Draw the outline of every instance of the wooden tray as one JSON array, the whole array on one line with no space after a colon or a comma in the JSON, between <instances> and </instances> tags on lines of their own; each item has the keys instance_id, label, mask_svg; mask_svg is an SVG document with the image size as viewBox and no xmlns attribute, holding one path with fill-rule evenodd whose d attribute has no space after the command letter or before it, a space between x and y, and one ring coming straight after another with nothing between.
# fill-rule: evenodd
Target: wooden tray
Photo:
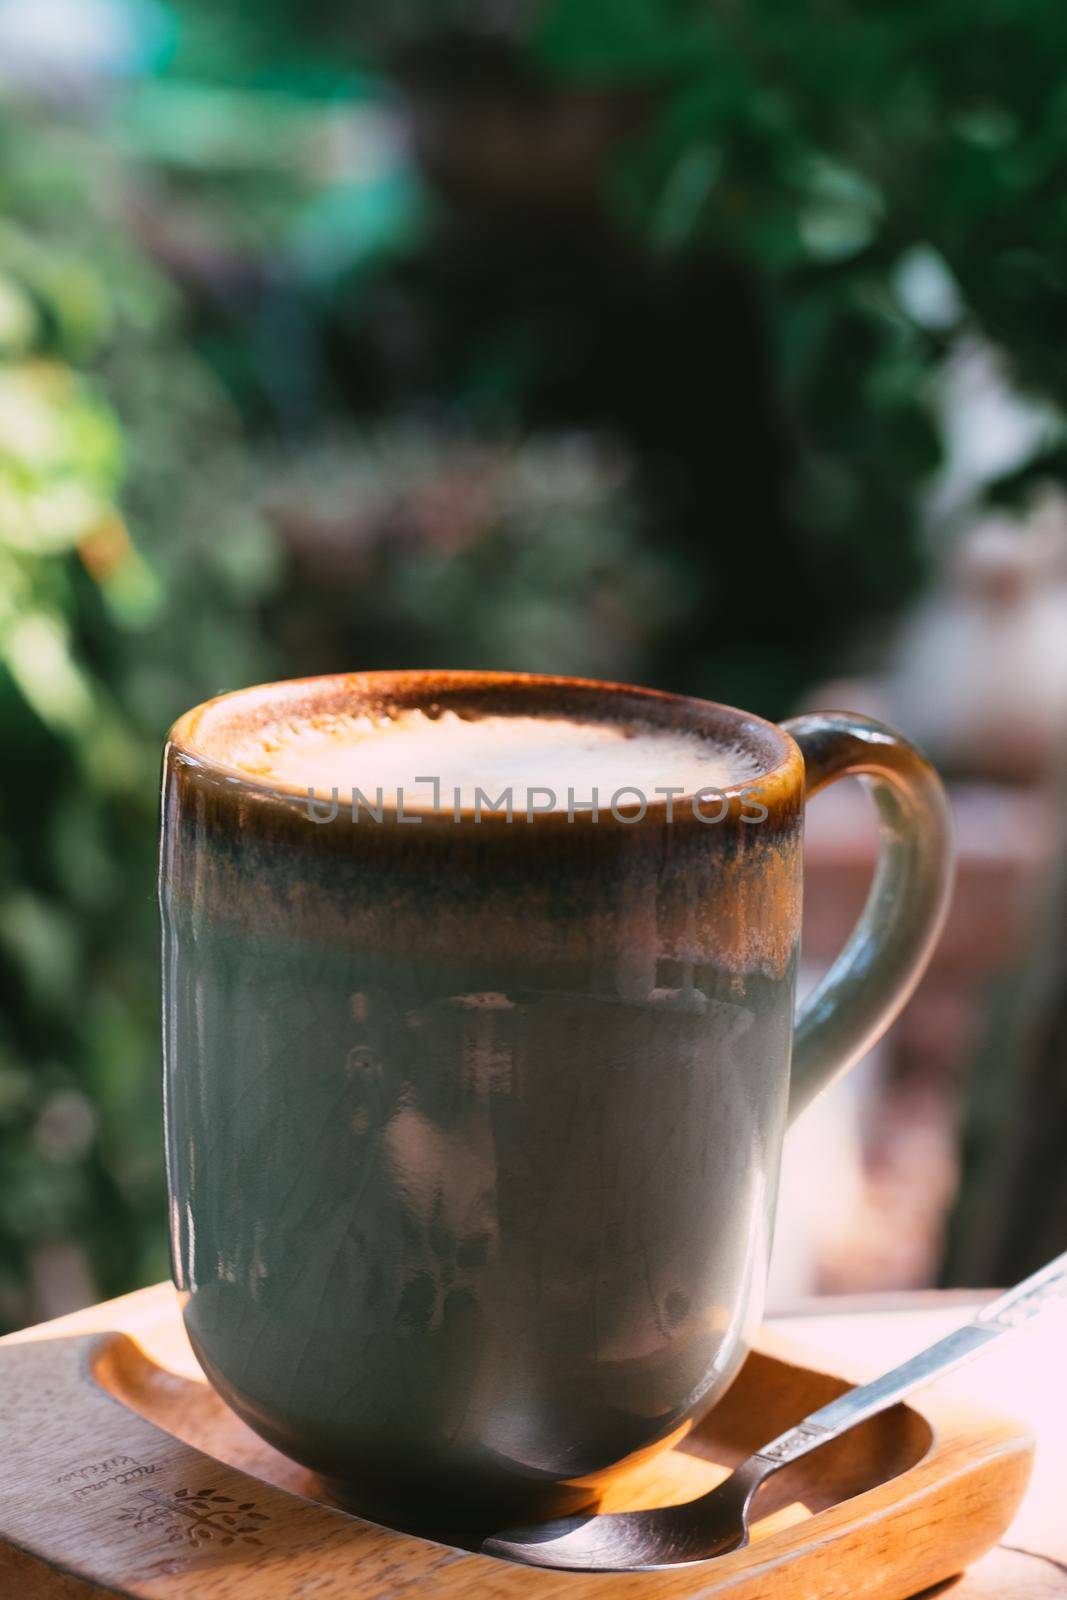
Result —
<instances>
[{"instance_id":1,"label":"wooden tray","mask_svg":"<svg viewBox=\"0 0 1067 1600\"><path fill-rule=\"evenodd\" d=\"M591 1576L537 1571L367 1524L328 1503L312 1476L264 1444L233 1415L202 1379L184 1336L175 1294L161 1285L0 1341L0 1595L32 1600L115 1594L166 1600L380 1600L422 1592L436 1600L520 1600L729 1596L731 1600L901 1600L957 1572L994 1544L1011 1520L1029 1479L1034 1447L1028 1429L932 1391L912 1405L901 1406L775 1477L762 1493L750 1548L699 1567L643 1574ZM693 1497L712 1485L753 1448L854 1382L765 1333L733 1389L711 1416L679 1446L633 1473L604 1509L645 1506Z\"/></svg>"}]
</instances>

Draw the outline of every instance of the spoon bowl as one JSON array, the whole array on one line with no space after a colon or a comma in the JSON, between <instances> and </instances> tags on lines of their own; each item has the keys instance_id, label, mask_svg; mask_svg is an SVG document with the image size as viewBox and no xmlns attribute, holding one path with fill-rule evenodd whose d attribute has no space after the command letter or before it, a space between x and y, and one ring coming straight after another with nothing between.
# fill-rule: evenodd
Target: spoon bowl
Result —
<instances>
[{"instance_id":1,"label":"spoon bowl","mask_svg":"<svg viewBox=\"0 0 1067 1600\"><path fill-rule=\"evenodd\" d=\"M569 1517L540 1525L503 1531L482 1542L482 1553L530 1565L580 1571L646 1570L697 1563L741 1548L748 1543L748 1513L752 1498L766 1473L749 1461L709 1493L693 1501L667 1509Z\"/></svg>"}]
</instances>

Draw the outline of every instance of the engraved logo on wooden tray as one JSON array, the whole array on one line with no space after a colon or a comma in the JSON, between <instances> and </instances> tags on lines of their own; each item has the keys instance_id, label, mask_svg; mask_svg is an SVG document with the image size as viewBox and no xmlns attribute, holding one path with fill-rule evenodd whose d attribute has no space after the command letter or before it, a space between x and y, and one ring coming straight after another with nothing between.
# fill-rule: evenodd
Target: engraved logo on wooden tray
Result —
<instances>
[{"instance_id":1,"label":"engraved logo on wooden tray","mask_svg":"<svg viewBox=\"0 0 1067 1600\"><path fill-rule=\"evenodd\" d=\"M211 1487L192 1489L185 1487L170 1492L145 1488L118 1513L117 1520L140 1532L151 1530L158 1532L167 1545L183 1544L198 1548L210 1544L226 1547L235 1545L260 1546L264 1542L257 1535L271 1518L257 1510L254 1501L239 1502Z\"/></svg>"},{"instance_id":2,"label":"engraved logo on wooden tray","mask_svg":"<svg viewBox=\"0 0 1067 1600\"><path fill-rule=\"evenodd\" d=\"M145 1464L126 1454L117 1454L102 1460L71 1467L54 1479L55 1487L69 1489L76 1500L84 1501L109 1488L125 1486L158 1473L162 1469L156 1464Z\"/></svg>"},{"instance_id":3,"label":"engraved logo on wooden tray","mask_svg":"<svg viewBox=\"0 0 1067 1600\"><path fill-rule=\"evenodd\" d=\"M255 1501L239 1501L211 1486L200 1488L181 1487L173 1490L152 1486L140 1488L134 1497L125 1499L115 1519L135 1531L159 1534L165 1544L200 1548L263 1545L258 1533L272 1519L257 1509ZM76 1501L86 1502L103 1492L151 1479L164 1470L159 1463L145 1463L125 1454L116 1454L102 1460L72 1466L53 1480L57 1488L70 1491Z\"/></svg>"}]
</instances>

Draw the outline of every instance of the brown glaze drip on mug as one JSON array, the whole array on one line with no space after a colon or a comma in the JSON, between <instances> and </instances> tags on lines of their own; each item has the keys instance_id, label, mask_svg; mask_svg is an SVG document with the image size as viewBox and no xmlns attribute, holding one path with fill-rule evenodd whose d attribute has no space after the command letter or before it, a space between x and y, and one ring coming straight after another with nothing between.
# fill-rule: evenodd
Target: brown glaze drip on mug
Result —
<instances>
[{"instance_id":1,"label":"brown glaze drip on mug","mask_svg":"<svg viewBox=\"0 0 1067 1600\"><path fill-rule=\"evenodd\" d=\"M213 848L190 859L181 852L163 863L170 894L194 902L201 895L239 924L252 917L281 919L290 931L403 949L424 959L448 959L460 943L473 952L519 954L546 967L599 950L607 962L638 959L671 975L695 963L783 976L793 958L799 902L799 816L803 799L803 763L794 744L771 725L718 706L643 690L578 680L472 673L381 673L306 681L226 696L188 714L174 727L167 753L167 804ZM744 740L765 765L758 775L721 790L730 809L721 822L699 822L688 805L652 798L641 821L618 821L604 799L597 822L587 813L535 813L532 820L485 811L477 825L427 815L416 825L398 823L390 807L382 824L342 803L332 822L312 822L306 801L255 781L225 760L232 747L280 717L358 710L385 717L412 706L459 709L468 714L534 714L549 704L554 715L703 734L715 741ZM757 823L746 797L756 795L769 814ZM336 854L344 858L344 879L328 864Z\"/></svg>"}]
</instances>

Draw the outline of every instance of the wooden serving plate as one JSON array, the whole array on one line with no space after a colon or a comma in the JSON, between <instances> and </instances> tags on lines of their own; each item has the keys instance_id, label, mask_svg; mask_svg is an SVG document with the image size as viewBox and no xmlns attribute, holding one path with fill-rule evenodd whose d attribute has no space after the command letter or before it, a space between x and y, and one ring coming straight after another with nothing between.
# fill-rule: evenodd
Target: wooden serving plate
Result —
<instances>
[{"instance_id":1,"label":"wooden serving plate","mask_svg":"<svg viewBox=\"0 0 1067 1600\"><path fill-rule=\"evenodd\" d=\"M0 1341L0 1595L39 1600L115 1594L166 1600L382 1600L422 1592L436 1600L535 1600L730 1596L730 1600L900 1600L960 1571L997 1541L1011 1520L1030 1476L1034 1444L1027 1428L933 1391L874 1420L773 1478L758 1500L751 1547L706 1565L647 1573L589 1576L524 1568L366 1523L329 1503L313 1477L262 1442L218 1398L199 1372L183 1332L174 1290L160 1285ZM695 1497L752 1450L863 1375L828 1372L824 1363L764 1333L733 1389L703 1424L666 1454L634 1471L603 1509L650 1506Z\"/></svg>"}]
</instances>

